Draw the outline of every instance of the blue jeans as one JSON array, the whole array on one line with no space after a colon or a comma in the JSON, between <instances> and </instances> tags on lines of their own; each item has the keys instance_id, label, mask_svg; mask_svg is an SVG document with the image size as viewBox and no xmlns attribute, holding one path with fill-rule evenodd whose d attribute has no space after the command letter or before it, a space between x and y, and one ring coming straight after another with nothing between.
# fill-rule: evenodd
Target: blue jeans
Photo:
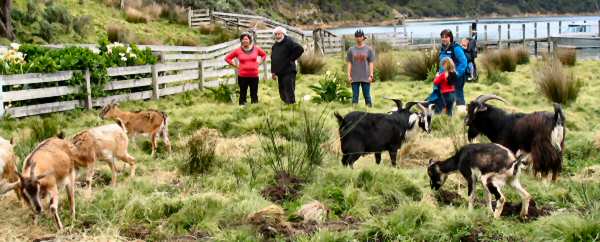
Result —
<instances>
[{"instance_id":1,"label":"blue jeans","mask_svg":"<svg viewBox=\"0 0 600 242\"><path fill-rule=\"evenodd\" d=\"M441 95L444 103L444 109L445 109L448 116L452 116L452 113L455 100L455 94L453 93L446 93Z\"/></svg>"},{"instance_id":2,"label":"blue jeans","mask_svg":"<svg viewBox=\"0 0 600 242\"><path fill-rule=\"evenodd\" d=\"M371 108L372 104L370 93L370 83L364 82L353 82L352 85L352 90L353 94L352 101L353 105L358 103L360 88L362 88L363 96L365 100L365 104Z\"/></svg>"},{"instance_id":3,"label":"blue jeans","mask_svg":"<svg viewBox=\"0 0 600 242\"><path fill-rule=\"evenodd\" d=\"M455 84L455 91L456 105L465 105L466 103L464 95L464 87L465 83L466 75L464 75L459 77L458 77Z\"/></svg>"}]
</instances>

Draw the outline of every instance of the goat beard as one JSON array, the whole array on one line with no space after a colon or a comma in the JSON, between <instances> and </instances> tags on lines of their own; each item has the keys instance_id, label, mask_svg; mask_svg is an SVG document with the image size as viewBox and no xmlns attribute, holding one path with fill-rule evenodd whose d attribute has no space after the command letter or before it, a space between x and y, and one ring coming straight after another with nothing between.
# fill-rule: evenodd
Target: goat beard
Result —
<instances>
[{"instance_id":1,"label":"goat beard","mask_svg":"<svg viewBox=\"0 0 600 242\"><path fill-rule=\"evenodd\" d=\"M468 141L471 142L479 135L479 131L476 129L472 127L469 127L468 130Z\"/></svg>"}]
</instances>

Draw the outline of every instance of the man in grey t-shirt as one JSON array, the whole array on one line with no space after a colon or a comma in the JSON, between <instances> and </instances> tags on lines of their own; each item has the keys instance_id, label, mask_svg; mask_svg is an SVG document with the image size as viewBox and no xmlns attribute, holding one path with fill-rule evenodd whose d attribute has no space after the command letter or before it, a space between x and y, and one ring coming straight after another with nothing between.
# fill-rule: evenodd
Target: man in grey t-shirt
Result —
<instances>
[{"instance_id":1,"label":"man in grey t-shirt","mask_svg":"<svg viewBox=\"0 0 600 242\"><path fill-rule=\"evenodd\" d=\"M371 47L368 46L364 43L366 39L363 30L357 30L355 33L356 45L348 50L346 60L348 64L348 79L352 86L352 90L353 94L352 103L357 104L361 87L362 89L364 98L367 106L372 107L372 102L370 94L370 83L374 81L374 66L373 62L375 58L375 54Z\"/></svg>"}]
</instances>

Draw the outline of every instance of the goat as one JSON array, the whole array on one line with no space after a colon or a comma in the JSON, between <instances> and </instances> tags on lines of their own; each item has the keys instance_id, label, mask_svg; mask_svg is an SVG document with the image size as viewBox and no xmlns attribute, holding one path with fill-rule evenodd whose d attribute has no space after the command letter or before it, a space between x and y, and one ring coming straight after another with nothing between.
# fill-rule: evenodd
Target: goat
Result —
<instances>
[{"instance_id":1,"label":"goat","mask_svg":"<svg viewBox=\"0 0 600 242\"><path fill-rule=\"evenodd\" d=\"M396 167L396 161L397 151L405 141L411 137L416 132L419 127L427 133L431 133L431 124L432 112L431 107L425 108L422 103L410 102L403 108L401 100L392 99L396 104L398 109L388 114L378 113L369 113L356 111L350 113L343 117L338 113L334 113L339 125L339 130L341 142L341 148L343 155L341 161L343 165L352 167L353 163L361 156L367 153L374 153L377 165L381 160L381 151L388 151L389 153L392 165ZM422 112L411 112L410 108L416 105Z\"/></svg>"},{"instance_id":2,"label":"goat","mask_svg":"<svg viewBox=\"0 0 600 242\"><path fill-rule=\"evenodd\" d=\"M126 128L121 120L117 118L117 124L113 124L101 126L85 130L75 135L72 139L72 143L77 149L78 160L75 164L76 168L86 168L86 182L89 190L91 190L95 164L97 160L102 160L108 163L112 172L111 185L116 186L116 168L115 159L122 160L130 165L130 172L131 176L135 176L136 162L135 158L128 154L128 145L129 141Z\"/></svg>"},{"instance_id":3,"label":"goat","mask_svg":"<svg viewBox=\"0 0 600 242\"><path fill-rule=\"evenodd\" d=\"M18 192L18 187L19 179L17 171L16 162L18 159L14 152L14 140L9 141L5 139L0 137L0 194L6 193L14 189L18 199L20 199L20 195Z\"/></svg>"},{"instance_id":4,"label":"goat","mask_svg":"<svg viewBox=\"0 0 600 242\"><path fill-rule=\"evenodd\" d=\"M121 119L125 126L129 135L146 134L146 133L151 135L152 150L150 155L154 156L157 146L157 142L158 136L162 135L164 141L168 151L171 152L171 144L168 135L168 122L169 120L167 114L161 111L153 110L130 112L120 110L117 103L112 103L105 106L100 113L100 117L103 119Z\"/></svg>"},{"instance_id":5,"label":"goat","mask_svg":"<svg viewBox=\"0 0 600 242\"><path fill-rule=\"evenodd\" d=\"M495 218L499 218L501 214L506 199L501 190L504 185L508 183L518 191L522 199L521 217L526 218L528 213L529 200L532 199L530 195L521 185L518 179L521 164L526 160L527 155L521 154L517 159L510 150L498 144L467 144L459 149L453 156L443 161L438 161L430 160L427 171L430 178L430 185L432 189L437 190L443 185L449 173L459 171L467 181L469 201L468 208L472 210L475 197L475 186L478 176L487 192L487 204ZM495 210L492 206L492 193L497 200Z\"/></svg>"},{"instance_id":6,"label":"goat","mask_svg":"<svg viewBox=\"0 0 600 242\"><path fill-rule=\"evenodd\" d=\"M49 207L59 230L64 229L58 214L59 200L59 189L65 185L70 203L70 209L72 217L75 218L75 202L74 198L75 180L75 173L74 164L76 159L74 146L66 140L54 137L43 141L27 156L22 173L18 173L19 179L19 191L25 202L34 212L34 224L37 220L37 217L44 211L41 202L46 196L50 197Z\"/></svg>"},{"instance_id":7,"label":"goat","mask_svg":"<svg viewBox=\"0 0 600 242\"><path fill-rule=\"evenodd\" d=\"M533 170L535 174L540 174L545 177L552 172L552 179L555 181L562 169L562 155L564 148L565 126L565 117L560 104L554 104L554 113L547 112L521 113L508 113L501 109L486 103L488 100L498 100L506 102L503 98L493 95L482 95L468 104L468 112L465 118L465 122L468 127L468 138L470 142L481 133L489 138L492 142L500 144L506 147L514 153L518 150L522 152L531 153L531 157L533 165Z\"/></svg>"}]
</instances>

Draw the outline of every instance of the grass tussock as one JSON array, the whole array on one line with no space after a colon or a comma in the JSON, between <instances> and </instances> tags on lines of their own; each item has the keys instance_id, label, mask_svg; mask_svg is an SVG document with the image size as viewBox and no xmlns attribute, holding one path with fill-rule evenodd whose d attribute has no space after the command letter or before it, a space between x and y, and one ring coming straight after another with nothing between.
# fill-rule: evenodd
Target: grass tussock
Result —
<instances>
[{"instance_id":1,"label":"grass tussock","mask_svg":"<svg viewBox=\"0 0 600 242\"><path fill-rule=\"evenodd\" d=\"M412 56L408 59L403 62L402 67L404 74L408 76L413 80L427 80L430 75L431 71L437 72L439 55L437 49L432 49L418 52L417 54Z\"/></svg>"},{"instance_id":2,"label":"grass tussock","mask_svg":"<svg viewBox=\"0 0 600 242\"><path fill-rule=\"evenodd\" d=\"M137 42L136 39L135 35L132 33L127 29L121 26L117 25L110 25L106 27L107 37L110 42L115 43L113 42L126 43L133 43Z\"/></svg>"},{"instance_id":3,"label":"grass tussock","mask_svg":"<svg viewBox=\"0 0 600 242\"><path fill-rule=\"evenodd\" d=\"M511 49L501 49L499 50L493 50L486 53L480 58L483 69L488 72L494 72L498 71L503 72L514 72L518 63L518 58L517 60L516 52Z\"/></svg>"},{"instance_id":4,"label":"grass tussock","mask_svg":"<svg viewBox=\"0 0 600 242\"><path fill-rule=\"evenodd\" d=\"M217 157L215 151L217 144L218 139L220 135L218 131L213 129L203 128L193 134L191 138L187 144L188 153L188 157L182 168L186 173L190 174L205 173L209 171L215 164Z\"/></svg>"},{"instance_id":5,"label":"grass tussock","mask_svg":"<svg viewBox=\"0 0 600 242\"><path fill-rule=\"evenodd\" d=\"M322 71L326 64L325 59L324 57L311 51L308 51L303 54L298 61L298 62L300 69L300 73L305 74L316 74Z\"/></svg>"},{"instance_id":6,"label":"grass tussock","mask_svg":"<svg viewBox=\"0 0 600 242\"><path fill-rule=\"evenodd\" d=\"M550 101L567 105L575 101L583 85L582 81L576 78L573 72L564 69L564 68L560 61L555 59L541 62L534 70L535 81L538 91Z\"/></svg>"},{"instance_id":7,"label":"grass tussock","mask_svg":"<svg viewBox=\"0 0 600 242\"><path fill-rule=\"evenodd\" d=\"M516 48L512 50L515 56L517 65L521 65L528 64L530 60L530 54L528 49L526 48Z\"/></svg>"},{"instance_id":8,"label":"grass tussock","mask_svg":"<svg viewBox=\"0 0 600 242\"><path fill-rule=\"evenodd\" d=\"M600 149L600 131L597 131L595 136L594 141L596 148Z\"/></svg>"},{"instance_id":9,"label":"grass tussock","mask_svg":"<svg viewBox=\"0 0 600 242\"><path fill-rule=\"evenodd\" d=\"M577 60L577 54L576 49L573 49L561 48L557 50L555 54L558 59L563 65L568 66L573 66L576 64Z\"/></svg>"},{"instance_id":10,"label":"grass tussock","mask_svg":"<svg viewBox=\"0 0 600 242\"><path fill-rule=\"evenodd\" d=\"M399 64L395 57L392 53L381 53L377 58L374 65L375 73L375 79L379 81L390 81L399 74Z\"/></svg>"},{"instance_id":11,"label":"grass tussock","mask_svg":"<svg viewBox=\"0 0 600 242\"><path fill-rule=\"evenodd\" d=\"M373 48L376 54L380 54L389 52L393 50L393 46L389 43L385 41L375 41L374 45L373 43Z\"/></svg>"},{"instance_id":12,"label":"grass tussock","mask_svg":"<svg viewBox=\"0 0 600 242\"><path fill-rule=\"evenodd\" d=\"M131 23L146 23L150 21L150 17L143 12L140 11L134 8L127 8L125 11L125 16L127 21Z\"/></svg>"},{"instance_id":13,"label":"grass tussock","mask_svg":"<svg viewBox=\"0 0 600 242\"><path fill-rule=\"evenodd\" d=\"M176 40L175 43L176 45L181 46L198 46L199 44L199 40L195 38L191 37L184 37L186 38L181 38Z\"/></svg>"}]
</instances>

